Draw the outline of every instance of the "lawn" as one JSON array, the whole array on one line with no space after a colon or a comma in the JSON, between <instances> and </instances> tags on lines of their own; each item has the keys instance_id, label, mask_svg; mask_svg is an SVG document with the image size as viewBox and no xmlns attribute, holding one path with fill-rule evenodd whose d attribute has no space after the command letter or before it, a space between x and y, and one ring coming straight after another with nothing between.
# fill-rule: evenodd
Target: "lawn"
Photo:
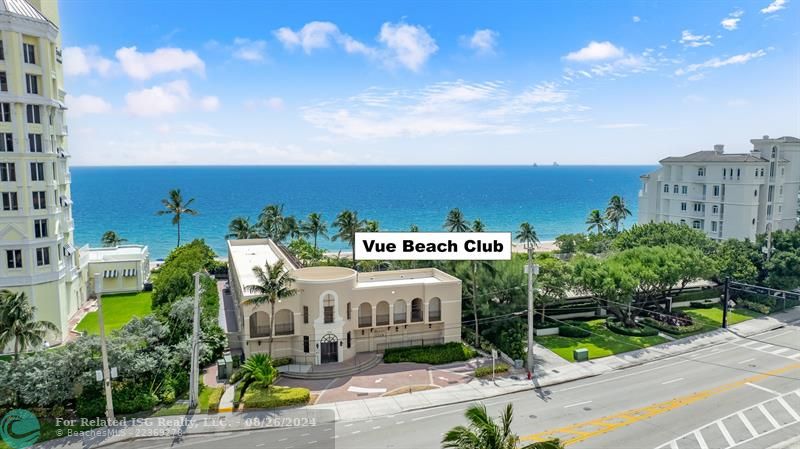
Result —
<instances>
[{"instance_id":1,"label":"lawn","mask_svg":"<svg viewBox=\"0 0 800 449\"><path fill-rule=\"evenodd\" d=\"M141 293L117 294L110 294L102 296L105 328L106 334L112 330L120 328L129 322L134 316L143 317L151 313L151 292L139 292ZM75 330L82 331L86 331L91 334L99 334L99 329L97 312L89 312L81 321L77 326Z\"/></svg>"},{"instance_id":2,"label":"lawn","mask_svg":"<svg viewBox=\"0 0 800 449\"><path fill-rule=\"evenodd\" d=\"M710 326L718 328L721 327L723 311L720 307L715 307L710 309L684 309L685 312L697 320ZM728 312L728 324L730 325L761 316L762 315L748 309L740 308ZM708 329L707 331L714 330L712 329Z\"/></svg>"},{"instance_id":3,"label":"lawn","mask_svg":"<svg viewBox=\"0 0 800 449\"><path fill-rule=\"evenodd\" d=\"M294 405L306 405L310 399L310 391L305 388L296 388L280 386L273 386L268 390L251 384L247 389L242 400L246 409L262 409L280 407Z\"/></svg>"},{"instance_id":4,"label":"lawn","mask_svg":"<svg viewBox=\"0 0 800 449\"><path fill-rule=\"evenodd\" d=\"M574 361L573 354L573 349L586 348L589 352L589 358L593 359L630 351L666 342L668 340L660 336L640 337L624 336L610 331L605 325L605 319L599 319L586 322L593 334L585 338L573 338L554 335L536 337L536 341L568 361Z\"/></svg>"}]
</instances>

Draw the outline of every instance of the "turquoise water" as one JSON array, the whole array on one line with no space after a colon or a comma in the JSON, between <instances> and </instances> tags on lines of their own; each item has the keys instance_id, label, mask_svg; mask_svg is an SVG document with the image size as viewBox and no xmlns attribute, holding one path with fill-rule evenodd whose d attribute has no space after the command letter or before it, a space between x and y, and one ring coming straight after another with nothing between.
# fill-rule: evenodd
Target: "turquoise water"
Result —
<instances>
[{"instance_id":1,"label":"turquoise water","mask_svg":"<svg viewBox=\"0 0 800 449\"><path fill-rule=\"evenodd\" d=\"M350 167L75 167L71 168L76 243L96 246L105 230L114 230L132 243L149 244L152 259L164 257L176 243L176 230L168 217L155 215L170 188L180 188L185 198L195 198L194 206L201 214L185 218L182 227L183 239L203 238L221 255L226 255L224 236L231 219L242 214L255 221L262 207L271 203L283 203L287 214L304 217L311 212L320 212L329 223L343 209L357 209L361 218L378 220L383 230L406 230L414 223L422 230L439 231L450 208L460 207L469 220L480 218L489 230L514 231L522 221L532 221L542 240L551 239L562 233L585 231L584 219L592 208L604 208L610 195L622 194L634 215L625 224L635 222L640 175L653 170L653 166L546 166ZM342 243L322 240L320 245L331 250L343 248Z\"/></svg>"}]
</instances>

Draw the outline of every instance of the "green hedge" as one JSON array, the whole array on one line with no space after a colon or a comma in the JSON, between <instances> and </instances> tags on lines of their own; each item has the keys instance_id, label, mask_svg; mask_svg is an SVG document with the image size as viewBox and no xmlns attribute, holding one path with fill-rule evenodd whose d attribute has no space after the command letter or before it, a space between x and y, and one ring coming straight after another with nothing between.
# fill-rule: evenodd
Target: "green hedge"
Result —
<instances>
[{"instance_id":1,"label":"green hedge","mask_svg":"<svg viewBox=\"0 0 800 449\"><path fill-rule=\"evenodd\" d=\"M658 335L658 329L648 327L630 328L623 325L616 320L610 318L606 320L606 324L609 330L618 334L627 336L642 337L654 336Z\"/></svg>"},{"instance_id":2,"label":"green hedge","mask_svg":"<svg viewBox=\"0 0 800 449\"><path fill-rule=\"evenodd\" d=\"M700 309L710 309L716 307L717 303L712 303L697 301L692 301L690 302L690 306L691 308Z\"/></svg>"},{"instance_id":3,"label":"green hedge","mask_svg":"<svg viewBox=\"0 0 800 449\"><path fill-rule=\"evenodd\" d=\"M479 378L482 377L491 376L493 371L491 365L487 365L475 369L474 376ZM509 371L509 366L504 363L496 363L494 370L495 374L503 373Z\"/></svg>"},{"instance_id":4,"label":"green hedge","mask_svg":"<svg viewBox=\"0 0 800 449\"><path fill-rule=\"evenodd\" d=\"M641 321L648 326L669 333L678 335L697 332L705 327L705 324L701 322L695 322L688 326L676 326L664 323L649 317L645 317Z\"/></svg>"},{"instance_id":5,"label":"green hedge","mask_svg":"<svg viewBox=\"0 0 800 449\"><path fill-rule=\"evenodd\" d=\"M740 300L737 305L754 311L765 315L770 313L772 308L768 305L752 301Z\"/></svg>"},{"instance_id":6,"label":"green hedge","mask_svg":"<svg viewBox=\"0 0 800 449\"><path fill-rule=\"evenodd\" d=\"M272 366L275 367L283 366L288 365L292 363L292 358L290 357L284 357L280 358L276 358L272 360Z\"/></svg>"},{"instance_id":7,"label":"green hedge","mask_svg":"<svg viewBox=\"0 0 800 449\"><path fill-rule=\"evenodd\" d=\"M271 408L294 405L304 405L308 403L310 399L310 391L305 388L297 388L274 386L269 389L254 386L250 386L245 393L242 399L245 409L258 409Z\"/></svg>"},{"instance_id":8,"label":"green hedge","mask_svg":"<svg viewBox=\"0 0 800 449\"><path fill-rule=\"evenodd\" d=\"M208 402L208 412L213 413L218 411L221 398L225 390L224 387L218 387L213 389L209 395Z\"/></svg>"},{"instance_id":9,"label":"green hedge","mask_svg":"<svg viewBox=\"0 0 800 449\"><path fill-rule=\"evenodd\" d=\"M696 291L685 292L680 294L673 297L673 302L697 301L714 298L719 298L722 294L722 287L715 287L713 288L709 288Z\"/></svg>"},{"instance_id":10,"label":"green hedge","mask_svg":"<svg viewBox=\"0 0 800 449\"><path fill-rule=\"evenodd\" d=\"M573 338L587 338L592 334L585 323L577 322L566 322L569 324L565 324L558 327L560 336L568 337Z\"/></svg>"},{"instance_id":11,"label":"green hedge","mask_svg":"<svg viewBox=\"0 0 800 449\"><path fill-rule=\"evenodd\" d=\"M419 346L387 349L384 353L384 362L389 363L410 362L436 365L468 360L476 356L476 352L471 348L459 342L452 342L444 344L429 346Z\"/></svg>"}]
</instances>

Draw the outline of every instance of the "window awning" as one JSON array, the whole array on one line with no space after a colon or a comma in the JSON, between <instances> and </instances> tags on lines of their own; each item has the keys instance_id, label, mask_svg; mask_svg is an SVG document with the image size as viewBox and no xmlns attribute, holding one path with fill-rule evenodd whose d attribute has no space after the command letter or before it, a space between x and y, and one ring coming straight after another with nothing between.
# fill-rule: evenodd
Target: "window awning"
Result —
<instances>
[{"instance_id":1,"label":"window awning","mask_svg":"<svg viewBox=\"0 0 800 449\"><path fill-rule=\"evenodd\" d=\"M123 269L122 271L123 277L132 277L136 276L137 269Z\"/></svg>"},{"instance_id":2,"label":"window awning","mask_svg":"<svg viewBox=\"0 0 800 449\"><path fill-rule=\"evenodd\" d=\"M66 256L70 256L75 253L76 250L75 247L70 244L66 244L64 247L64 253Z\"/></svg>"},{"instance_id":3,"label":"window awning","mask_svg":"<svg viewBox=\"0 0 800 449\"><path fill-rule=\"evenodd\" d=\"M116 270L104 270L103 275L104 278L114 278L118 277L118 271Z\"/></svg>"}]
</instances>

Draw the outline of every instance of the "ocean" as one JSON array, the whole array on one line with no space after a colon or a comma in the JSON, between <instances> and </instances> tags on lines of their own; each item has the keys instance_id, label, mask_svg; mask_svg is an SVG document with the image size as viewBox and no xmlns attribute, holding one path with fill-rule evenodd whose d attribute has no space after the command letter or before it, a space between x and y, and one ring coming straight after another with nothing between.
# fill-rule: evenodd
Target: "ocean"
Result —
<instances>
[{"instance_id":1,"label":"ocean","mask_svg":"<svg viewBox=\"0 0 800 449\"><path fill-rule=\"evenodd\" d=\"M102 233L112 229L130 242L149 245L152 259L163 258L176 244L176 230L169 217L156 215L169 189L180 188L184 199L195 198L193 205L200 215L185 217L182 224L182 242L201 237L221 256L226 256L225 237L229 221L236 216L248 216L254 222L263 206L272 203L284 203L284 212L302 218L313 212L321 213L329 224L342 209L355 209L361 218L378 220L382 230L406 230L414 223L423 231L440 231L448 210L459 207L470 221L479 217L489 231L514 231L522 221L531 221L541 240L550 240L561 234L586 231L585 219L591 209L604 209L611 195L622 195L633 214L624 224L628 226L635 222L640 175L655 170L654 166L265 166L210 166L182 167L72 167L72 195L74 203L75 242L99 247ZM330 250L344 249L346 245L322 239L319 246Z\"/></svg>"}]
</instances>

